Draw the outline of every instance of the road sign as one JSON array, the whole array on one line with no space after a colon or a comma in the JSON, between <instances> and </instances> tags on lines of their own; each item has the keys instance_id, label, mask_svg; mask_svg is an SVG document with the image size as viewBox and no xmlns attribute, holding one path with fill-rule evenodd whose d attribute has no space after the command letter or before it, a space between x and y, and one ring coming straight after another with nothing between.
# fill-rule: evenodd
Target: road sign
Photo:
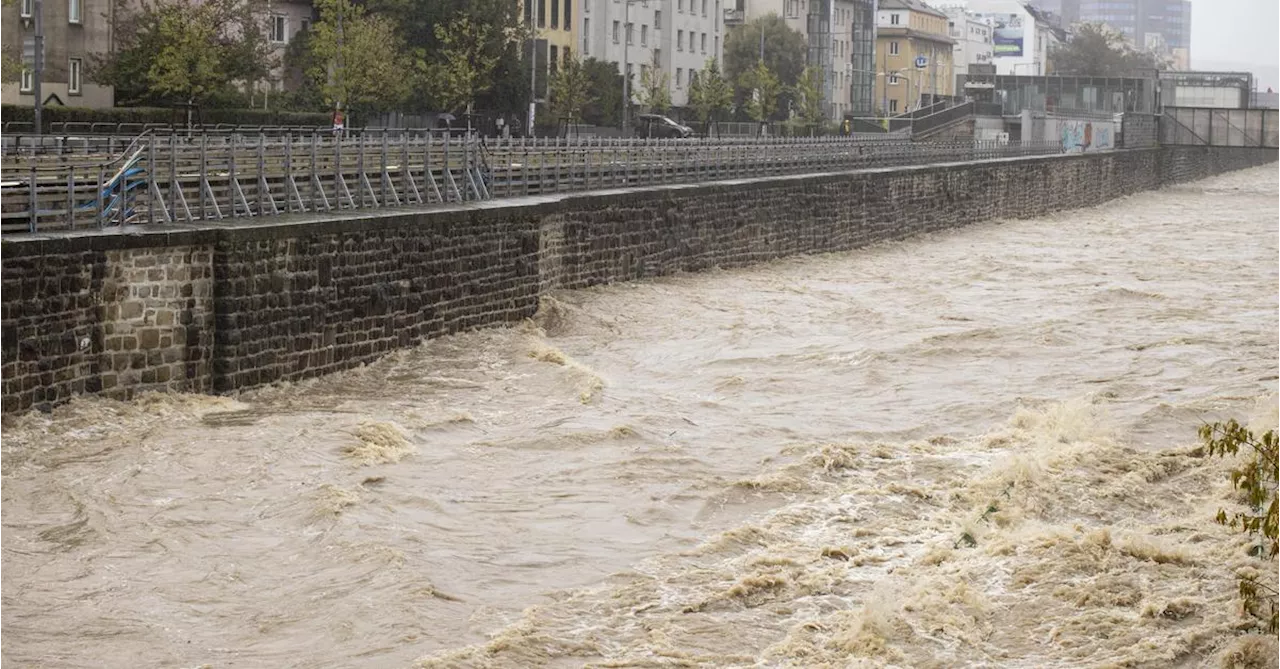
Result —
<instances>
[{"instance_id":1,"label":"road sign","mask_svg":"<svg viewBox=\"0 0 1280 669\"><path fill-rule=\"evenodd\" d=\"M28 36L24 38L23 45L22 60L25 65L34 66L35 62L35 36ZM42 43L42 60L46 54Z\"/></svg>"},{"instance_id":2,"label":"road sign","mask_svg":"<svg viewBox=\"0 0 1280 669\"><path fill-rule=\"evenodd\" d=\"M914 64L917 69L923 69L927 67L928 63L928 57L921 55L916 57Z\"/></svg>"}]
</instances>

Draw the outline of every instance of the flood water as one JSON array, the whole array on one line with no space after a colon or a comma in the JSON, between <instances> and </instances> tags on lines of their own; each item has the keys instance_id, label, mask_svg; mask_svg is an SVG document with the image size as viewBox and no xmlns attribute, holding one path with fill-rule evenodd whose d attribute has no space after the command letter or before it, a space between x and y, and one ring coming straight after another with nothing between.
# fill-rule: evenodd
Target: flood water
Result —
<instances>
[{"instance_id":1,"label":"flood water","mask_svg":"<svg viewBox=\"0 0 1280 669\"><path fill-rule=\"evenodd\" d=\"M352 372L227 398L155 395L129 404L85 398L46 414L5 418L3 437L3 661L13 667L277 667L1014 666L1198 666L1259 641L1236 638L1231 565L1250 566L1246 543L1210 520L1230 498L1224 465L1186 454L1202 421L1233 417L1274 425L1277 382L1277 172L1266 166L1037 220L992 222L855 252L556 294L530 324L442 338Z\"/></svg>"}]
</instances>

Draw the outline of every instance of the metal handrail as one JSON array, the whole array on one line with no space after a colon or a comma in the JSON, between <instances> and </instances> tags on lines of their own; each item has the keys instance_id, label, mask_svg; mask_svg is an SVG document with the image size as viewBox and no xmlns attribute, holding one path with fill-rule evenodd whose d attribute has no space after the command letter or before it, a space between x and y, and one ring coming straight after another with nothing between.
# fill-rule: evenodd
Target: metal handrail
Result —
<instances>
[{"instance_id":1,"label":"metal handrail","mask_svg":"<svg viewBox=\"0 0 1280 669\"><path fill-rule=\"evenodd\" d=\"M776 137L711 140L650 140L590 137L521 139L453 138L450 133L346 138L318 133L308 138L163 135L150 131L139 136L110 161L72 165L34 165L11 172L29 176L4 185L2 215L10 231L32 231L134 223L190 222L228 218L264 218L291 213L425 205L526 195L846 170L1062 153L1061 142L1002 143L989 141L912 142L848 137Z\"/></svg>"}]
</instances>

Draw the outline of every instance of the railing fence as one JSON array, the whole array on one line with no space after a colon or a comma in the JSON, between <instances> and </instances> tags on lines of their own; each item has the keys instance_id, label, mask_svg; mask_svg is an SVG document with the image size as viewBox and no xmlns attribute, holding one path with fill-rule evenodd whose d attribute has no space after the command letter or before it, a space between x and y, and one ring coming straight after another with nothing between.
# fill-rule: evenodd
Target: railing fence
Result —
<instances>
[{"instance_id":1,"label":"railing fence","mask_svg":"<svg viewBox=\"0 0 1280 669\"><path fill-rule=\"evenodd\" d=\"M411 206L587 190L932 163L1061 153L1061 142L998 143L989 141L913 142L821 137L696 140L636 140L600 137L487 139L429 134L371 135L340 139L327 134L246 137L162 135L146 134L123 146L120 154L98 162L43 156L8 157L0 205L5 233L242 218L260 218L295 213Z\"/></svg>"}]
</instances>

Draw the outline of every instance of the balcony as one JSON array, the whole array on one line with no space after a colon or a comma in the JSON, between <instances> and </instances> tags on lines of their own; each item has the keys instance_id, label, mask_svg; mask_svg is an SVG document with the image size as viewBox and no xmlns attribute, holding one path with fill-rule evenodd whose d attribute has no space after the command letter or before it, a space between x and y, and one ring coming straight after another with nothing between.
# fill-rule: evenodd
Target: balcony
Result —
<instances>
[{"instance_id":1,"label":"balcony","mask_svg":"<svg viewBox=\"0 0 1280 669\"><path fill-rule=\"evenodd\" d=\"M726 8L724 12L723 24L727 27L735 26L743 24L745 21L745 11L741 9L730 9Z\"/></svg>"}]
</instances>

